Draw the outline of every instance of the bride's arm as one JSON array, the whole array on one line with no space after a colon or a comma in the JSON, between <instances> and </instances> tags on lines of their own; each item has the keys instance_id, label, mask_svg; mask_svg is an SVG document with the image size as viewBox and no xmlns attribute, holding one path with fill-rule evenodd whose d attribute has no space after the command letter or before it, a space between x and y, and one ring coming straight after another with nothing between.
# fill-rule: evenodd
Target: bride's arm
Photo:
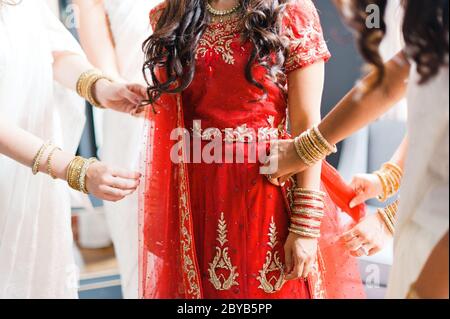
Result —
<instances>
[{"instance_id":1,"label":"bride's arm","mask_svg":"<svg viewBox=\"0 0 450 319\"><path fill-rule=\"evenodd\" d=\"M310 66L296 70L290 73L288 80L289 110L291 129L293 135L298 135L302 133L320 122L321 118L320 108L324 84L324 62L320 61ZM301 277L306 278L310 271L314 263L317 250L317 239L300 237L295 234L291 233L288 238L286 245L286 261L288 268L288 276L285 278L289 280ZM296 176L297 186L309 190L320 191L321 187L321 164L318 164L301 173ZM296 260L290 258L291 254L293 256Z\"/></svg>"},{"instance_id":2,"label":"bride's arm","mask_svg":"<svg viewBox=\"0 0 450 319\"><path fill-rule=\"evenodd\" d=\"M101 70L106 74L116 79L120 79L120 74L118 66L114 43L110 29L108 17L105 9L103 0L74 0L73 2L79 7L78 24L78 33L81 44L89 60L93 65Z\"/></svg>"},{"instance_id":3,"label":"bride's arm","mask_svg":"<svg viewBox=\"0 0 450 319\"><path fill-rule=\"evenodd\" d=\"M139 183L140 174L111 168L101 162L97 162L89 166L86 176L86 181L87 189L94 195L101 199L112 201L117 201L134 192ZM0 118L0 153L28 167L32 167L36 155L39 151L44 143L41 139L20 128L15 126ZM53 153L51 160L51 171L53 176L59 179L66 180L68 167L74 158L73 154L58 150ZM48 175L48 161L52 148L48 148L42 155L40 162L39 171Z\"/></svg>"}]
</instances>

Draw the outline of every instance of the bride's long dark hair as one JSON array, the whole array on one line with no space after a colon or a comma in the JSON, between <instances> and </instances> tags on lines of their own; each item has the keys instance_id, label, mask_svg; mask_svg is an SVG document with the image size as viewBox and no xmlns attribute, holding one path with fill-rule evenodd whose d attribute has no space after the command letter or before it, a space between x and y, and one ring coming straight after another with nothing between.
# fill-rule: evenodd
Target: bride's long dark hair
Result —
<instances>
[{"instance_id":1,"label":"bride's long dark hair","mask_svg":"<svg viewBox=\"0 0 450 319\"><path fill-rule=\"evenodd\" d=\"M158 22L153 34L144 42L144 50L146 58L144 66L144 75L148 84L149 103L155 103L163 93L180 93L190 85L195 75L195 49L209 21L206 6L207 0L167 0L166 5ZM283 75L282 68L284 64L287 47L287 42L281 35L282 15L286 4L291 0L240 0L243 13L242 33L243 41L250 41L255 45L244 72L248 81L265 92L264 86L253 78L252 67L256 61L264 66L275 83L281 84ZM160 67L164 67L168 77L164 82L157 78L155 70Z\"/></svg>"},{"instance_id":2,"label":"bride's long dark hair","mask_svg":"<svg viewBox=\"0 0 450 319\"><path fill-rule=\"evenodd\" d=\"M449 43L449 0L434 0L430 1L416 0L402 0L405 13L403 24L403 34L406 46L406 53L417 65L417 70L421 77L420 83L424 84L437 75L442 65L448 65ZM342 11L344 16L349 24L356 32L358 45L363 56L368 62L376 68L378 75L375 85L380 84L385 76L383 60L380 55L379 47L386 33L386 25L384 18L387 6L389 0L335 0ZM380 28L368 28L366 22L369 14L366 9L372 4L377 5L380 10L381 20Z\"/></svg>"}]
</instances>

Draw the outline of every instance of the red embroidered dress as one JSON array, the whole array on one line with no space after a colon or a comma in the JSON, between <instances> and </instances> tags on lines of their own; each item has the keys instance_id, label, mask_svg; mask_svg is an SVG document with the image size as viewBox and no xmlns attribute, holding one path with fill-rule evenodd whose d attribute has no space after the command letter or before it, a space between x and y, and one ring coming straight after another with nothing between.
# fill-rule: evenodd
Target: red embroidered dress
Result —
<instances>
[{"instance_id":1,"label":"red embroidered dress","mask_svg":"<svg viewBox=\"0 0 450 319\"><path fill-rule=\"evenodd\" d=\"M356 263L337 241L340 230L336 202L345 207L352 195L350 190L342 183L329 166L324 166L324 190L331 191L328 187L342 187L327 198L327 215L323 223L319 259L309 280L284 281L284 244L287 237L290 212L286 199L288 191L272 185L260 172L260 162L250 160L249 143L285 135L287 104L281 90L268 78L266 69L260 65L253 66L253 77L267 89L267 99L261 99L262 91L247 81L244 70L252 50L252 43L242 43L239 19L224 24L216 23L208 26L199 43L196 53L196 72L192 84L179 96L164 96L156 107L159 111L156 116L149 114L152 124L149 128L146 184L141 202L141 293L143 298L303 298L363 297L363 293ZM285 68L288 73L331 57L324 40L317 11L310 0L301 0L287 6L284 21L284 32L291 42ZM224 151L241 152L241 161L237 163L206 163L193 157L186 146L185 153L191 163L169 164L167 154L175 142L169 143L169 131L175 124L186 127L193 135L199 137L203 148L216 136L222 136ZM354 209L356 216L362 212ZM160 6L152 14L157 15Z\"/></svg>"}]
</instances>

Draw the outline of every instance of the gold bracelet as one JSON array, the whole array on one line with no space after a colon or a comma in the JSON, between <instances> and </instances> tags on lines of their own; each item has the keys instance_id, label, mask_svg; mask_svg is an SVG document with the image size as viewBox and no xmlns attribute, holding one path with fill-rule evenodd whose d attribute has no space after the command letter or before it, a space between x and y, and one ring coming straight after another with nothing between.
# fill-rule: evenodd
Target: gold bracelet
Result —
<instances>
[{"instance_id":1,"label":"gold bracelet","mask_svg":"<svg viewBox=\"0 0 450 319\"><path fill-rule=\"evenodd\" d=\"M313 238L315 239L320 238L320 232L316 232L306 231L301 229L297 229L297 228L291 226L288 230L290 232L303 237L309 238Z\"/></svg>"},{"instance_id":2,"label":"gold bracelet","mask_svg":"<svg viewBox=\"0 0 450 319\"><path fill-rule=\"evenodd\" d=\"M80 179L81 171L84 165L86 160L80 156L76 156L70 163L68 167L67 174L67 182L72 189L82 192L81 186L80 183Z\"/></svg>"},{"instance_id":3,"label":"gold bracelet","mask_svg":"<svg viewBox=\"0 0 450 319\"><path fill-rule=\"evenodd\" d=\"M320 211L303 208L299 209L295 209L292 211L292 215L295 216L295 215L302 216L310 218L322 219L324 216L325 215L324 212Z\"/></svg>"},{"instance_id":4,"label":"gold bracelet","mask_svg":"<svg viewBox=\"0 0 450 319\"><path fill-rule=\"evenodd\" d=\"M325 206L323 201L316 200L298 199L294 199L294 205L299 206L312 206L319 209L324 209Z\"/></svg>"},{"instance_id":5,"label":"gold bracelet","mask_svg":"<svg viewBox=\"0 0 450 319\"><path fill-rule=\"evenodd\" d=\"M298 224L300 224L316 228L320 228L320 227L322 223L323 222L319 221L313 219L292 217L291 220L292 221Z\"/></svg>"},{"instance_id":6,"label":"gold bracelet","mask_svg":"<svg viewBox=\"0 0 450 319\"><path fill-rule=\"evenodd\" d=\"M112 82L112 80L102 74L102 72L96 69L92 69L85 72L81 74L77 82L76 89L77 87L77 93L82 97L87 100L90 104L98 108L104 108L96 99L93 94L96 83L100 80L104 79Z\"/></svg>"},{"instance_id":7,"label":"gold bracelet","mask_svg":"<svg viewBox=\"0 0 450 319\"><path fill-rule=\"evenodd\" d=\"M294 189L294 194L305 195L305 196L314 195L319 196L322 198L324 198L326 195L326 193L321 191L312 190L303 188L298 188Z\"/></svg>"},{"instance_id":8,"label":"gold bracelet","mask_svg":"<svg viewBox=\"0 0 450 319\"><path fill-rule=\"evenodd\" d=\"M393 224L386 214L382 209L378 209L377 212L381 217L389 231L393 236L395 232L395 228Z\"/></svg>"},{"instance_id":9,"label":"gold bracelet","mask_svg":"<svg viewBox=\"0 0 450 319\"><path fill-rule=\"evenodd\" d=\"M333 145L328 142L321 133L318 127L319 126L314 126L311 132L312 133L314 137L329 153L329 155L335 153L337 153L338 150L336 145Z\"/></svg>"},{"instance_id":10,"label":"gold bracelet","mask_svg":"<svg viewBox=\"0 0 450 319\"><path fill-rule=\"evenodd\" d=\"M95 158L91 158L89 159L84 161L83 168L82 166L81 172L79 178L79 182L81 191L86 194L89 194L86 183L86 175L89 168L93 163L97 162L99 161Z\"/></svg>"},{"instance_id":11,"label":"gold bracelet","mask_svg":"<svg viewBox=\"0 0 450 319\"><path fill-rule=\"evenodd\" d=\"M403 175L402 169L396 164L391 162L386 162L388 163L383 164L381 169L373 173L378 176L382 184L383 190L383 194L378 197L379 201L385 202L389 198L396 194L400 188Z\"/></svg>"},{"instance_id":12,"label":"gold bracelet","mask_svg":"<svg viewBox=\"0 0 450 319\"><path fill-rule=\"evenodd\" d=\"M378 177L381 183L382 187L382 194L379 195L378 198L379 201L384 202L388 199L388 186L383 173L377 171L373 174L376 175Z\"/></svg>"},{"instance_id":13,"label":"gold bracelet","mask_svg":"<svg viewBox=\"0 0 450 319\"><path fill-rule=\"evenodd\" d=\"M57 151L61 151L61 148L57 147L54 147L50 152L48 156L47 163L47 172L50 177L56 180L58 178L54 175L53 171L52 166L52 160L55 152Z\"/></svg>"},{"instance_id":14,"label":"gold bracelet","mask_svg":"<svg viewBox=\"0 0 450 319\"><path fill-rule=\"evenodd\" d=\"M315 163L314 159L308 154L304 146L303 139L302 141L302 136L298 136L294 141L296 151L301 160L309 167L314 165Z\"/></svg>"},{"instance_id":15,"label":"gold bracelet","mask_svg":"<svg viewBox=\"0 0 450 319\"><path fill-rule=\"evenodd\" d=\"M47 149L47 148L51 146L51 142L49 141L45 143L44 143L39 150L33 159L32 170L33 175L37 175L39 173L40 169L40 163L42 159L42 157Z\"/></svg>"}]
</instances>

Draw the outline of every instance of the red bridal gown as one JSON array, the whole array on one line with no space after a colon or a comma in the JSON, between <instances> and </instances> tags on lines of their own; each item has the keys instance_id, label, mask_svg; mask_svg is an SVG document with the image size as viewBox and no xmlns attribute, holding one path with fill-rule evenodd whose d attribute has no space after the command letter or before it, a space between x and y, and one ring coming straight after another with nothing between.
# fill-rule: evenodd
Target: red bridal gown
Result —
<instances>
[{"instance_id":1,"label":"red bridal gown","mask_svg":"<svg viewBox=\"0 0 450 319\"><path fill-rule=\"evenodd\" d=\"M255 64L252 71L256 80L264 85L268 96L262 98L263 91L247 81L244 70L254 45L241 39L241 21L236 19L223 24L215 23L208 26L197 46L195 76L191 85L178 97L165 97L158 103L156 115L151 114L152 123L149 127L149 133L146 178L141 208L142 249L141 254L141 293L143 298L213 298L217 299L246 298L260 299L281 298L327 298L364 297L356 263L337 241L341 229L338 219L339 210L334 202L340 202L345 207L352 195L328 165L324 166L324 190L328 190L326 185L327 179L332 188L342 183L342 188L326 199L326 217L323 224L318 257L313 273L308 280L284 281L284 244L287 237L290 215L287 199L289 191L273 185L260 172L260 162L252 157L249 150L251 143L285 135L287 104L282 91L268 78L266 68ZM330 58L316 9L310 0L301 0L287 6L282 29L290 41L290 48L285 67L287 73ZM221 152L213 164L195 157L192 145L185 146L184 162L170 165L167 154L172 144L167 144L169 129L174 123L189 130L191 136L200 138L203 150L214 137L219 136L223 152L232 151L235 157L240 154L238 163L226 163ZM155 16L164 7L159 7L152 12Z\"/></svg>"}]
</instances>

